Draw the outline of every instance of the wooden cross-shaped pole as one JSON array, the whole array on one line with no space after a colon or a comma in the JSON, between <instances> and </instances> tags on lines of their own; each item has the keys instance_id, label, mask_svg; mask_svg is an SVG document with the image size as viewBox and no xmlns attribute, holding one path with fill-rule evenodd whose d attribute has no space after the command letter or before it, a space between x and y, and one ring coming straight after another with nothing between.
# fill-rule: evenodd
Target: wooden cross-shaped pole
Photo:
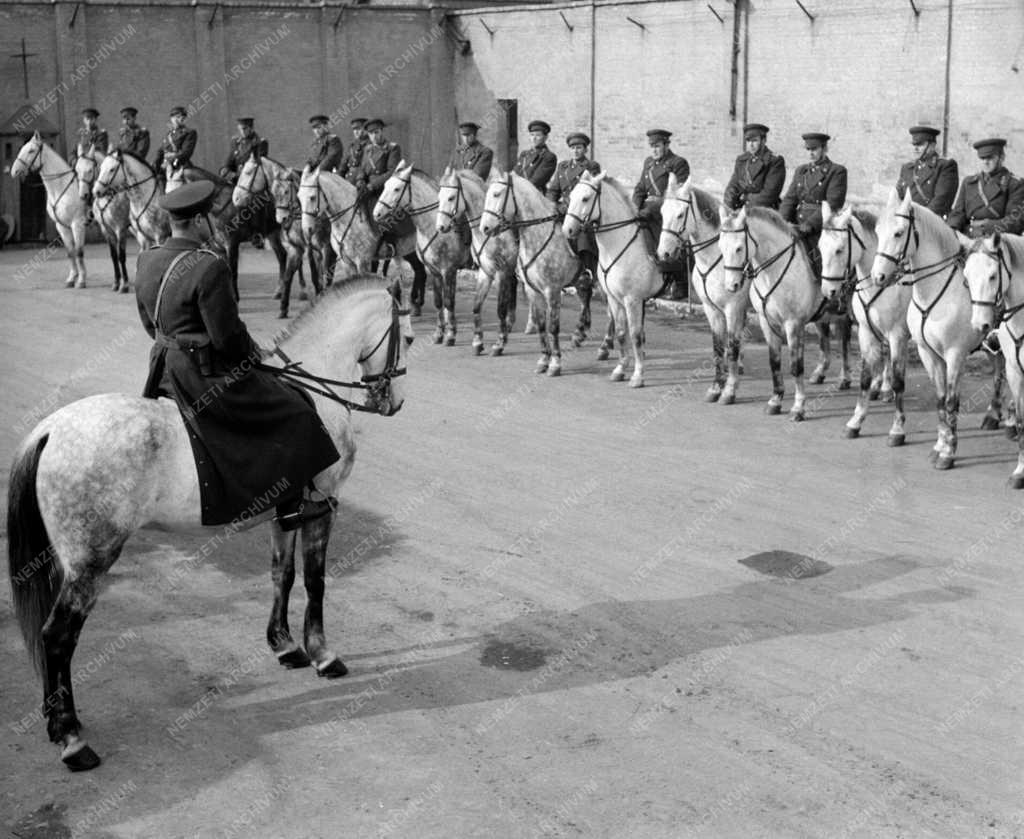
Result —
<instances>
[{"instance_id":1,"label":"wooden cross-shaped pole","mask_svg":"<svg viewBox=\"0 0 1024 839\"><path fill-rule=\"evenodd\" d=\"M21 58L23 67L24 95L25 99L29 100L29 86L28 81L27 58L35 56L39 54L31 54L26 52L26 45L24 37L21 40L21 53L11 55L11 57Z\"/></svg>"}]
</instances>

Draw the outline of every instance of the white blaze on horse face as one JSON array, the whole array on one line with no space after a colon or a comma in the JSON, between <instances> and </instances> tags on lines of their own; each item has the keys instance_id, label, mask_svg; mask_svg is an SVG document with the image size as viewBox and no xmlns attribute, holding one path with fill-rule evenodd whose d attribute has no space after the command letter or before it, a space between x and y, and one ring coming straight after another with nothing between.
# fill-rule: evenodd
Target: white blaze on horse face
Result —
<instances>
[{"instance_id":1,"label":"white blaze on horse face","mask_svg":"<svg viewBox=\"0 0 1024 839\"><path fill-rule=\"evenodd\" d=\"M987 332L993 326L996 299L998 295L999 279L999 264L995 255L997 251L992 245L992 239L984 240L983 249L975 250L968 255L963 271L969 291L972 304L971 311L971 325L973 329Z\"/></svg>"},{"instance_id":2,"label":"white blaze on horse face","mask_svg":"<svg viewBox=\"0 0 1024 839\"><path fill-rule=\"evenodd\" d=\"M436 228L439 233L447 233L451 229L456 211L456 204L458 197L457 187L453 185L440 185L438 195L438 210L436 218Z\"/></svg>"},{"instance_id":3,"label":"white blaze on horse face","mask_svg":"<svg viewBox=\"0 0 1024 839\"><path fill-rule=\"evenodd\" d=\"M82 155L76 159L74 168L78 181L78 191L80 199L84 201L89 201L92 196L94 176L96 171L96 167L92 157L86 155Z\"/></svg>"},{"instance_id":4,"label":"white blaze on horse face","mask_svg":"<svg viewBox=\"0 0 1024 839\"><path fill-rule=\"evenodd\" d=\"M246 205L250 197L250 191L254 186L255 173L254 175L255 164L250 157L244 164L232 193L232 202L235 206L240 208ZM243 184L249 184L249 189L243 188Z\"/></svg>"},{"instance_id":5,"label":"white blaze on horse face","mask_svg":"<svg viewBox=\"0 0 1024 839\"><path fill-rule=\"evenodd\" d=\"M22 177L30 172L41 168L41 139L37 133L22 146L11 169L11 176L17 178Z\"/></svg>"},{"instance_id":6,"label":"white blaze on horse face","mask_svg":"<svg viewBox=\"0 0 1024 839\"><path fill-rule=\"evenodd\" d=\"M508 185L504 180L495 180L488 189L480 222L480 229L483 234L490 234L497 230L503 208L506 192Z\"/></svg>"},{"instance_id":7,"label":"white blaze on horse face","mask_svg":"<svg viewBox=\"0 0 1024 839\"><path fill-rule=\"evenodd\" d=\"M316 198L319 187L318 173L307 166L303 171L298 189L298 198L302 213L301 228L307 239L314 231L317 211Z\"/></svg>"},{"instance_id":8,"label":"white blaze on horse face","mask_svg":"<svg viewBox=\"0 0 1024 839\"><path fill-rule=\"evenodd\" d=\"M375 221L381 222L394 211L399 211L399 202L403 196L406 185L401 168L401 167L390 177L385 184L382 192L374 206L372 215Z\"/></svg>"},{"instance_id":9,"label":"white blaze on horse face","mask_svg":"<svg viewBox=\"0 0 1024 839\"><path fill-rule=\"evenodd\" d=\"M688 202L676 197L666 190L666 196L661 207L662 228L659 237L657 252L658 260L669 261L675 259L683 244L684 239L688 239L688 231L686 227L686 212L688 208Z\"/></svg>"}]
</instances>

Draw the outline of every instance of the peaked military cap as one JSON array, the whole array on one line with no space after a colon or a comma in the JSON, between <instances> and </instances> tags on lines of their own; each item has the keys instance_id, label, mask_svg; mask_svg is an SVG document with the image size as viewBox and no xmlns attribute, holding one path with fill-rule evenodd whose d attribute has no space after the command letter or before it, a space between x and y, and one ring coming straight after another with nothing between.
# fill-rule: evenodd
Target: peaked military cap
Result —
<instances>
[{"instance_id":1,"label":"peaked military cap","mask_svg":"<svg viewBox=\"0 0 1024 839\"><path fill-rule=\"evenodd\" d=\"M138 109L132 106L126 106L121 109L120 113L122 116L126 116L137 117Z\"/></svg>"},{"instance_id":2,"label":"peaked military cap","mask_svg":"<svg viewBox=\"0 0 1024 839\"><path fill-rule=\"evenodd\" d=\"M806 149L813 149L821 147L831 139L830 135L818 132L810 132L802 134L802 139L804 140Z\"/></svg>"},{"instance_id":3,"label":"peaked military cap","mask_svg":"<svg viewBox=\"0 0 1024 839\"><path fill-rule=\"evenodd\" d=\"M170 116L179 115L186 117L188 116L186 109L182 106L173 106L169 113Z\"/></svg>"},{"instance_id":4,"label":"peaked military cap","mask_svg":"<svg viewBox=\"0 0 1024 839\"><path fill-rule=\"evenodd\" d=\"M581 144L585 146L590 146L590 138L585 134L581 132L573 132L568 135L566 139L567 146L571 146Z\"/></svg>"},{"instance_id":5,"label":"peaked military cap","mask_svg":"<svg viewBox=\"0 0 1024 839\"><path fill-rule=\"evenodd\" d=\"M664 129L651 129L646 132L646 136L648 137L651 144L662 142L668 142L672 135L672 132Z\"/></svg>"},{"instance_id":6,"label":"peaked military cap","mask_svg":"<svg viewBox=\"0 0 1024 839\"><path fill-rule=\"evenodd\" d=\"M766 125L757 123L748 123L743 127L745 141L759 136L761 137L765 137L769 131L768 127Z\"/></svg>"},{"instance_id":7,"label":"peaked military cap","mask_svg":"<svg viewBox=\"0 0 1024 839\"><path fill-rule=\"evenodd\" d=\"M984 159L993 156L1003 151L1007 140L999 138L991 138L976 142L972 145L977 151L978 157Z\"/></svg>"},{"instance_id":8,"label":"peaked military cap","mask_svg":"<svg viewBox=\"0 0 1024 839\"><path fill-rule=\"evenodd\" d=\"M459 128L460 132L465 133L477 133L479 130L479 126L476 122L467 121L459 124Z\"/></svg>"},{"instance_id":9,"label":"peaked military cap","mask_svg":"<svg viewBox=\"0 0 1024 839\"><path fill-rule=\"evenodd\" d=\"M242 125L249 127L253 127L254 122L254 118L250 117L239 117L235 120L237 124Z\"/></svg>"},{"instance_id":10,"label":"peaked military cap","mask_svg":"<svg viewBox=\"0 0 1024 839\"><path fill-rule=\"evenodd\" d=\"M312 125L323 123L321 124L326 124L329 122L329 118L326 115L320 114L314 115L309 118L309 123Z\"/></svg>"},{"instance_id":11,"label":"peaked military cap","mask_svg":"<svg viewBox=\"0 0 1024 839\"><path fill-rule=\"evenodd\" d=\"M542 120L533 120L528 125L528 132L539 131L546 134L550 133L551 127L548 123Z\"/></svg>"},{"instance_id":12,"label":"peaked military cap","mask_svg":"<svg viewBox=\"0 0 1024 839\"><path fill-rule=\"evenodd\" d=\"M99 116L99 112L94 108L90 107L85 107L81 112L83 116L88 116L93 118L97 118Z\"/></svg>"},{"instance_id":13,"label":"peaked military cap","mask_svg":"<svg viewBox=\"0 0 1024 839\"><path fill-rule=\"evenodd\" d=\"M382 129L387 126L382 119L374 118L367 121L364 126L367 131L372 131L376 129Z\"/></svg>"},{"instance_id":14,"label":"peaked military cap","mask_svg":"<svg viewBox=\"0 0 1024 839\"><path fill-rule=\"evenodd\" d=\"M363 128L367 121L365 118L355 118L351 120L350 124L352 128Z\"/></svg>"},{"instance_id":15,"label":"peaked military cap","mask_svg":"<svg viewBox=\"0 0 1024 839\"><path fill-rule=\"evenodd\" d=\"M199 180L188 183L169 193L165 193L158 200L159 206L165 210L173 217L177 219L188 219L199 214L208 212L212 205L216 187L212 181L206 180Z\"/></svg>"},{"instance_id":16,"label":"peaked military cap","mask_svg":"<svg viewBox=\"0 0 1024 839\"><path fill-rule=\"evenodd\" d=\"M909 130L913 143L926 143L935 141L936 137L942 132L939 129L928 126L912 126Z\"/></svg>"}]
</instances>

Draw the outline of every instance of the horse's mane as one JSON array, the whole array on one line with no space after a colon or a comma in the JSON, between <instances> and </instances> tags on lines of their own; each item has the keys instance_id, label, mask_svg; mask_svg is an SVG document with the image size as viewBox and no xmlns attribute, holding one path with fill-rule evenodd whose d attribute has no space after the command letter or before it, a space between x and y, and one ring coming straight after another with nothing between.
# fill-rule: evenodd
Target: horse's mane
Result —
<instances>
[{"instance_id":1,"label":"horse's mane","mask_svg":"<svg viewBox=\"0 0 1024 839\"><path fill-rule=\"evenodd\" d=\"M430 174L416 167L412 167L412 174L416 174L423 178L432 189L436 192L439 187L438 181Z\"/></svg>"},{"instance_id":2,"label":"horse's mane","mask_svg":"<svg viewBox=\"0 0 1024 839\"><path fill-rule=\"evenodd\" d=\"M1019 265L1024 265L1024 236L1003 233L1000 237L1000 244L1005 245L1008 266L1012 271ZM986 245L987 235L973 240L970 246L967 250L967 254L982 253L998 259L998 254L993 253Z\"/></svg>"},{"instance_id":3,"label":"horse's mane","mask_svg":"<svg viewBox=\"0 0 1024 839\"><path fill-rule=\"evenodd\" d=\"M625 184L610 176L606 175L602 180L602 184L607 185L612 188L618 198L631 205L631 192Z\"/></svg>"},{"instance_id":4,"label":"horse's mane","mask_svg":"<svg viewBox=\"0 0 1024 839\"><path fill-rule=\"evenodd\" d=\"M695 204L698 214L717 231L720 226L719 203L712 195L697 187L691 185L690 190L695 200Z\"/></svg>"},{"instance_id":5,"label":"horse's mane","mask_svg":"<svg viewBox=\"0 0 1024 839\"><path fill-rule=\"evenodd\" d=\"M752 218L760 220L770 224L779 231L784 233L789 237L793 237L788 223L778 212L773 209L764 207L748 207L747 212L748 218Z\"/></svg>"},{"instance_id":6,"label":"horse's mane","mask_svg":"<svg viewBox=\"0 0 1024 839\"><path fill-rule=\"evenodd\" d=\"M536 196L542 205L548 210L553 210L554 206L554 202L547 198L543 191L537 187L526 178L512 171L507 172L509 178L514 178L531 188L526 194L528 195L532 194Z\"/></svg>"},{"instance_id":7,"label":"horse's mane","mask_svg":"<svg viewBox=\"0 0 1024 839\"><path fill-rule=\"evenodd\" d=\"M275 335L275 344L280 344L286 340L294 337L306 328L307 324L314 326L326 316L325 310L333 307L333 303L343 301L359 293L366 291L388 291L391 285L378 274L363 273L343 282L333 284L317 297L311 306L302 312L284 329Z\"/></svg>"},{"instance_id":8,"label":"horse's mane","mask_svg":"<svg viewBox=\"0 0 1024 839\"><path fill-rule=\"evenodd\" d=\"M875 234L878 219L875 214L865 209L855 209L852 214L860 223L863 228L870 233Z\"/></svg>"},{"instance_id":9,"label":"horse's mane","mask_svg":"<svg viewBox=\"0 0 1024 839\"><path fill-rule=\"evenodd\" d=\"M460 170L456 170L456 174L462 179L470 181L480 188L484 192L486 192L487 184L474 170L468 169L462 169Z\"/></svg>"},{"instance_id":10,"label":"horse's mane","mask_svg":"<svg viewBox=\"0 0 1024 839\"><path fill-rule=\"evenodd\" d=\"M132 159L145 166L150 172L155 174L155 170L151 164L147 160L131 150L122 149L121 154Z\"/></svg>"}]
</instances>

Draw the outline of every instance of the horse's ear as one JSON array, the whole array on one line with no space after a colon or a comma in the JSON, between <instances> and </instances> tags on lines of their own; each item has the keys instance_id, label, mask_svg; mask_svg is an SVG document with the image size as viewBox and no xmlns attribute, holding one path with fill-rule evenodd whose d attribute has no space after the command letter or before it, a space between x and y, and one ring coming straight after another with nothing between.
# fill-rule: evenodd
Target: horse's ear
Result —
<instances>
[{"instance_id":1,"label":"horse's ear","mask_svg":"<svg viewBox=\"0 0 1024 839\"><path fill-rule=\"evenodd\" d=\"M737 224L742 225L746 224L747 218L747 210L746 205L743 205L736 214L735 219Z\"/></svg>"},{"instance_id":2,"label":"horse's ear","mask_svg":"<svg viewBox=\"0 0 1024 839\"><path fill-rule=\"evenodd\" d=\"M833 216L833 212L829 203L823 200L821 203L822 220L825 225L830 224Z\"/></svg>"},{"instance_id":3,"label":"horse's ear","mask_svg":"<svg viewBox=\"0 0 1024 839\"><path fill-rule=\"evenodd\" d=\"M959 231L955 231L958 240L963 248L970 248L974 245L974 240Z\"/></svg>"},{"instance_id":4,"label":"horse's ear","mask_svg":"<svg viewBox=\"0 0 1024 839\"><path fill-rule=\"evenodd\" d=\"M985 243L989 246L989 250L997 251L1000 249L1002 241L1002 235L1000 231L996 231L992 236L989 243Z\"/></svg>"},{"instance_id":5,"label":"horse's ear","mask_svg":"<svg viewBox=\"0 0 1024 839\"><path fill-rule=\"evenodd\" d=\"M674 194L679 187L678 180L674 172L670 172L665 192Z\"/></svg>"},{"instance_id":6,"label":"horse's ear","mask_svg":"<svg viewBox=\"0 0 1024 839\"><path fill-rule=\"evenodd\" d=\"M911 206L912 201L909 188L905 193L903 199L900 204L900 209L905 213L909 213Z\"/></svg>"},{"instance_id":7,"label":"horse's ear","mask_svg":"<svg viewBox=\"0 0 1024 839\"><path fill-rule=\"evenodd\" d=\"M678 197L683 198L681 199L686 200L690 197L692 190L692 185L688 177L679 187Z\"/></svg>"},{"instance_id":8,"label":"horse's ear","mask_svg":"<svg viewBox=\"0 0 1024 839\"><path fill-rule=\"evenodd\" d=\"M730 209L724 204L720 204L718 208L719 212L720 222L724 223L730 219L731 213Z\"/></svg>"},{"instance_id":9,"label":"horse's ear","mask_svg":"<svg viewBox=\"0 0 1024 839\"><path fill-rule=\"evenodd\" d=\"M37 129L33 134L32 140L39 142L42 142L41 134Z\"/></svg>"},{"instance_id":10,"label":"horse's ear","mask_svg":"<svg viewBox=\"0 0 1024 839\"><path fill-rule=\"evenodd\" d=\"M890 190L887 202L887 211L893 211L898 206L900 201L898 192L894 186Z\"/></svg>"},{"instance_id":11,"label":"horse's ear","mask_svg":"<svg viewBox=\"0 0 1024 839\"><path fill-rule=\"evenodd\" d=\"M601 183L607 176L607 172L602 171L596 174L592 175L592 181L595 183Z\"/></svg>"},{"instance_id":12,"label":"horse's ear","mask_svg":"<svg viewBox=\"0 0 1024 839\"><path fill-rule=\"evenodd\" d=\"M446 179L451 177L453 173L453 169L452 169L451 165L447 165L442 175L442 177Z\"/></svg>"}]
</instances>

